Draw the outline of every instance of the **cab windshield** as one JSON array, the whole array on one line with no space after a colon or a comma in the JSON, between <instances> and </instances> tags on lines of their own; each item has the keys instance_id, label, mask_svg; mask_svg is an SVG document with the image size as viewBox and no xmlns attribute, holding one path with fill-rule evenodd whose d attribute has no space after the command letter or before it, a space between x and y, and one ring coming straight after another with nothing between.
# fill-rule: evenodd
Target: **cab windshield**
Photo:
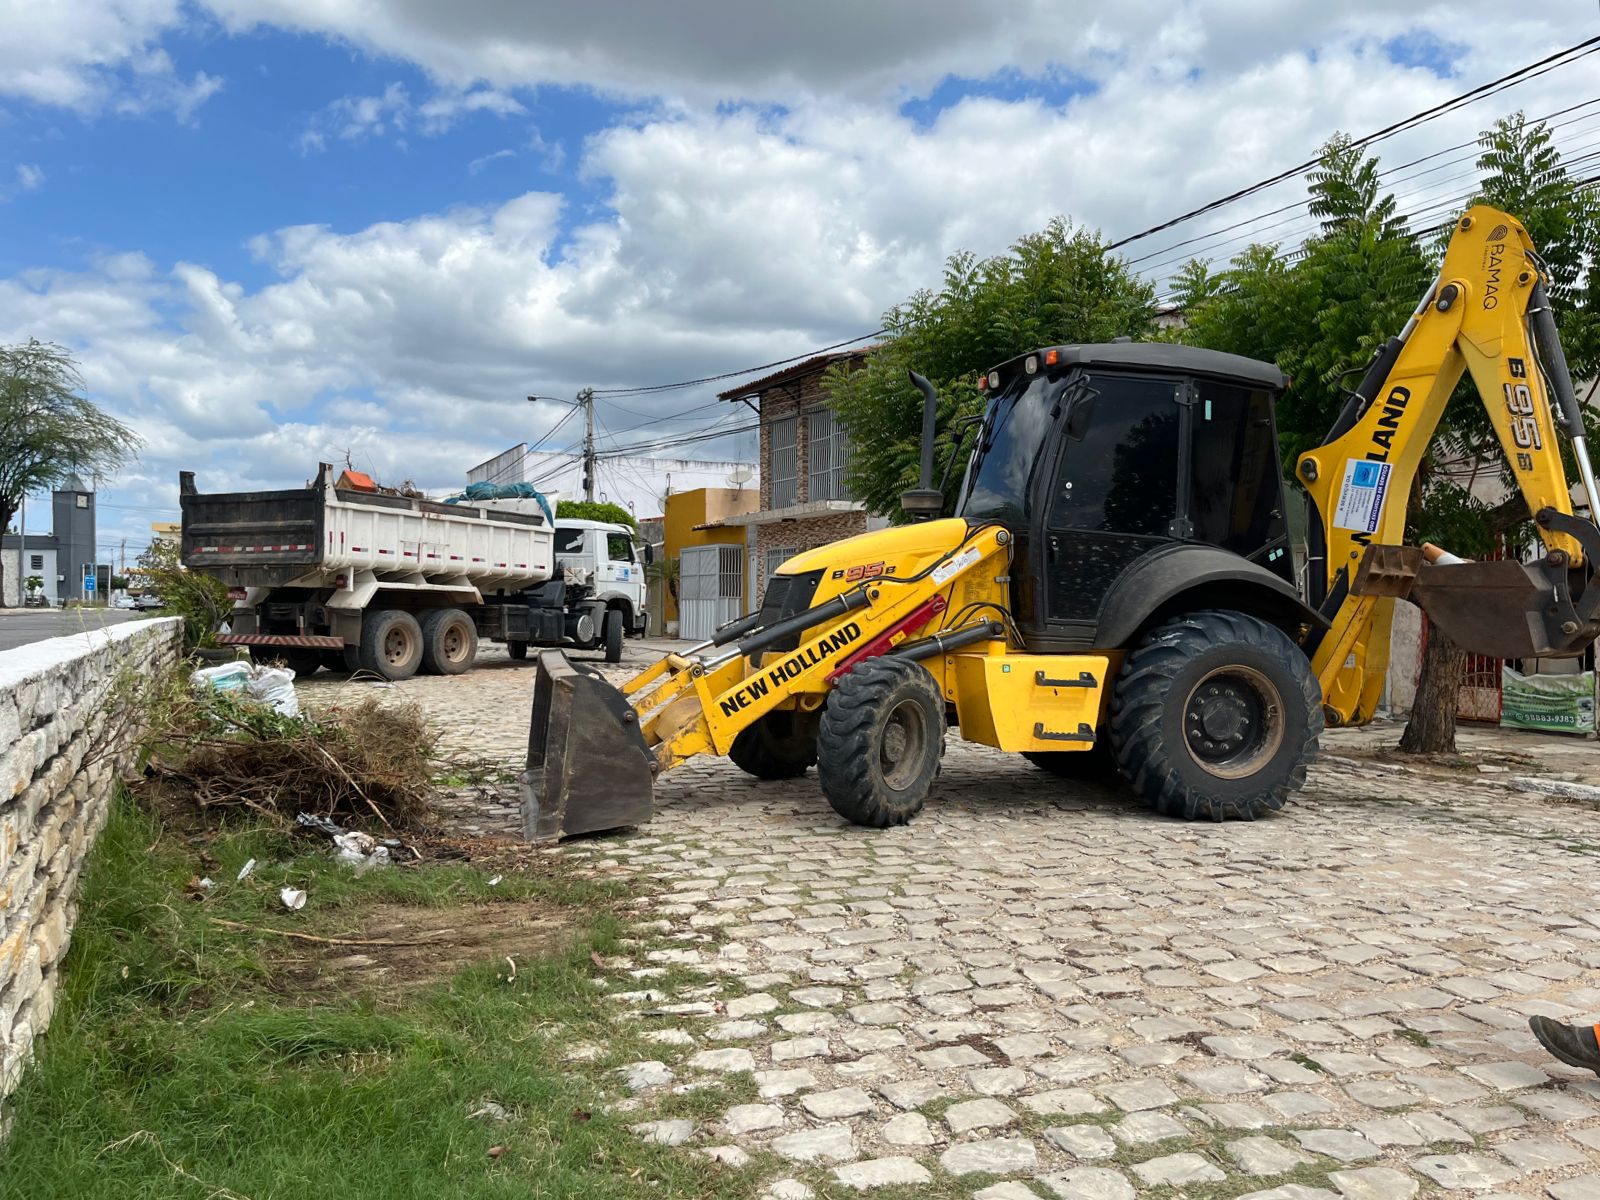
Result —
<instances>
[{"instance_id":1,"label":"cab windshield","mask_svg":"<svg viewBox=\"0 0 1600 1200\"><path fill-rule=\"evenodd\" d=\"M992 399L970 461L956 515L971 519L991 520L1014 527L1027 523L1028 490L1034 466L1040 458L1054 419L1051 412L1067 383L1037 376L1019 379Z\"/></svg>"}]
</instances>

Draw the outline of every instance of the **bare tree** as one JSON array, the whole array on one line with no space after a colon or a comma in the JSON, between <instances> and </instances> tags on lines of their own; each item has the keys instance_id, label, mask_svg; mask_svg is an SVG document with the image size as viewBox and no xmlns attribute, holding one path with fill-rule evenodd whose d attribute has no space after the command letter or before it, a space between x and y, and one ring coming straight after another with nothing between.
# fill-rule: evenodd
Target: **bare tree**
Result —
<instances>
[{"instance_id":1,"label":"bare tree","mask_svg":"<svg viewBox=\"0 0 1600 1200\"><path fill-rule=\"evenodd\" d=\"M25 495L59 486L74 472L107 474L124 465L142 443L134 432L81 395L82 380L69 353L60 346L31 340L23 346L0 346L0 529L8 528ZM0 554L0 585L4 578L4 556Z\"/></svg>"}]
</instances>

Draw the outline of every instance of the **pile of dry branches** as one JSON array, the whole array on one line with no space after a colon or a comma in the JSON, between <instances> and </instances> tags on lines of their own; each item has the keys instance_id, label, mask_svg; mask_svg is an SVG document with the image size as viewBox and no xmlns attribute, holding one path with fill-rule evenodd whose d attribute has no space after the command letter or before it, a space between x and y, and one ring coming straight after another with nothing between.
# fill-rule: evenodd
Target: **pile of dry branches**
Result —
<instances>
[{"instance_id":1,"label":"pile of dry branches","mask_svg":"<svg viewBox=\"0 0 1600 1200\"><path fill-rule=\"evenodd\" d=\"M161 752L151 760L150 771L166 789L177 786L204 812L242 808L278 818L308 812L342 822L378 822L393 828L415 827L426 818L434 790L436 740L415 707L382 705L372 698L312 716L290 717L223 692L199 697L193 709L169 731Z\"/></svg>"}]
</instances>

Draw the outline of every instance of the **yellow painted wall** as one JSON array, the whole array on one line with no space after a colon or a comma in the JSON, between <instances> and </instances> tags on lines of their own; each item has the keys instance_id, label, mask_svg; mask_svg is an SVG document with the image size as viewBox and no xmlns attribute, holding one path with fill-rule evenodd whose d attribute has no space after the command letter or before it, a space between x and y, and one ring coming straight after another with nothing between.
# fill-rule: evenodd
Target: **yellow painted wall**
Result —
<instances>
[{"instance_id":1,"label":"yellow painted wall","mask_svg":"<svg viewBox=\"0 0 1600 1200\"><path fill-rule=\"evenodd\" d=\"M668 494L666 498L663 525L663 556L667 561L676 560L685 547L712 545L745 545L746 529L742 526L724 526L701 530L694 527L725 519L729 516L757 511L760 494L752 487L739 488L706 488ZM679 617L676 600L669 591L664 597L664 621L677 621ZM747 595L744 599L744 608L748 611L750 599Z\"/></svg>"}]
</instances>

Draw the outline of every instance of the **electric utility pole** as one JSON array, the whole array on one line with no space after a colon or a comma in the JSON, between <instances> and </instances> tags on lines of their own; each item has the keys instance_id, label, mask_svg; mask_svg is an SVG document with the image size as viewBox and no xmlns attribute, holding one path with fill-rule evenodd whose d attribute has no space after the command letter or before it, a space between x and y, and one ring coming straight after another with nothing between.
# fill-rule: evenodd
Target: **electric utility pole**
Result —
<instances>
[{"instance_id":1,"label":"electric utility pole","mask_svg":"<svg viewBox=\"0 0 1600 1200\"><path fill-rule=\"evenodd\" d=\"M578 393L577 402L585 410L585 432L583 450L582 480L585 500L590 502L594 501L595 483L594 405L594 392L592 388L584 388Z\"/></svg>"}]
</instances>

